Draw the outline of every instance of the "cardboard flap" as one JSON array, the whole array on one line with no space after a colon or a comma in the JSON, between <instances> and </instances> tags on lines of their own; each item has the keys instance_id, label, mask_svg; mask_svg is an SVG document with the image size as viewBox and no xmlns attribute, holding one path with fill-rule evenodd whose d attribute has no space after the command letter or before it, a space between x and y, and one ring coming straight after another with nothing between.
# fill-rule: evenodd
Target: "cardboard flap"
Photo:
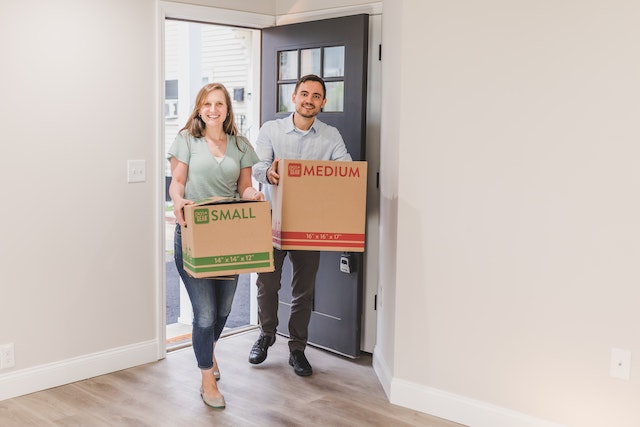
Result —
<instances>
[{"instance_id":1,"label":"cardboard flap","mask_svg":"<svg viewBox=\"0 0 640 427\"><path fill-rule=\"evenodd\" d=\"M221 204L237 203L256 202L255 200L250 200L238 198L224 197L216 196L194 202L193 206L203 206Z\"/></svg>"}]
</instances>

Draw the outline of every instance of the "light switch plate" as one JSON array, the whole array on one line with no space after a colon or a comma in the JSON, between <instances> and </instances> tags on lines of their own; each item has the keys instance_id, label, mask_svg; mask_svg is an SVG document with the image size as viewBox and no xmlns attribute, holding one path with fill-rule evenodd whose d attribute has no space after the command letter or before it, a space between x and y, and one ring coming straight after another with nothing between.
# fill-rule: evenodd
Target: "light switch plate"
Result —
<instances>
[{"instance_id":1,"label":"light switch plate","mask_svg":"<svg viewBox=\"0 0 640 427\"><path fill-rule=\"evenodd\" d=\"M6 344L0 345L0 369L10 368L15 366L14 343L10 343Z\"/></svg>"},{"instance_id":2,"label":"light switch plate","mask_svg":"<svg viewBox=\"0 0 640 427\"><path fill-rule=\"evenodd\" d=\"M630 379L631 357L631 352L628 350L616 348L611 348L611 354L610 375L613 377L628 380Z\"/></svg>"},{"instance_id":3,"label":"light switch plate","mask_svg":"<svg viewBox=\"0 0 640 427\"><path fill-rule=\"evenodd\" d=\"M146 160L128 160L127 169L127 179L129 183L142 182L146 181Z\"/></svg>"}]
</instances>

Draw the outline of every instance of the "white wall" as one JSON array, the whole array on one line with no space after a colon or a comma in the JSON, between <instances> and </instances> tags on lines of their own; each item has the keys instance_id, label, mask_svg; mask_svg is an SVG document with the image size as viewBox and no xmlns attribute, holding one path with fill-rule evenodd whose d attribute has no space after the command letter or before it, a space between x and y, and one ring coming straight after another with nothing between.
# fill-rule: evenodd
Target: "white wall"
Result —
<instances>
[{"instance_id":1,"label":"white wall","mask_svg":"<svg viewBox=\"0 0 640 427\"><path fill-rule=\"evenodd\" d=\"M279 0L258 0L260 1L252 0L179 0L174 3L184 3L196 5L207 6L223 9L227 9L235 11L239 11L250 12L269 15L274 15L276 4Z\"/></svg>"},{"instance_id":2,"label":"white wall","mask_svg":"<svg viewBox=\"0 0 640 427\"><path fill-rule=\"evenodd\" d=\"M639 114L640 2L622 0L585 2L565 0L551 2L487 0L481 2L396 0L383 3L382 224L390 245L382 244L381 259L396 259L396 267L385 266L383 310L379 324L380 355L388 362L394 378L389 385L391 401L474 426L516 426L631 427L640 425L640 372L637 361L640 354L640 269L640 203L638 199L640 144ZM609 376L611 347L631 350L633 357L630 381ZM397 202L397 234L393 234L393 208ZM384 172L398 170L397 179Z\"/></svg>"},{"instance_id":3,"label":"white wall","mask_svg":"<svg viewBox=\"0 0 640 427\"><path fill-rule=\"evenodd\" d=\"M381 167L381 255L376 370L392 402L476 426L639 426L637 356L640 352L639 294L637 265L640 206L636 200L638 143L638 50L640 5L633 1L584 2L560 0L554 2L487 0L483 2L391 0L384 2ZM162 339L159 287L163 245L160 219L163 167L159 135L158 22L156 0L76 1L5 0L0 5L0 53L3 59L0 110L5 161L0 173L4 187L3 232L0 247L3 277L0 283L0 343L15 342L16 367L0 371L0 399L157 359ZM610 347L626 348L634 354L630 381L609 377ZM126 160L147 160L147 182L126 184ZM279 14L286 2L241 3L245 11ZM232 9L238 1L211 1L208 5Z\"/></svg>"},{"instance_id":4,"label":"white wall","mask_svg":"<svg viewBox=\"0 0 640 427\"><path fill-rule=\"evenodd\" d=\"M0 51L2 65L0 120L3 126L4 165L0 169L5 205L0 214L5 225L0 244L3 277L0 301L0 344L14 343L16 367L0 370L0 400L155 360L164 356L163 214L164 168L160 119L162 112L160 72L161 10L158 0L57 1L7 0L0 3ZM274 13L275 2L225 1L214 2L220 7ZM127 184L127 160L146 160L146 182Z\"/></svg>"},{"instance_id":5,"label":"white wall","mask_svg":"<svg viewBox=\"0 0 640 427\"><path fill-rule=\"evenodd\" d=\"M370 0L324 0L320 2L316 0L275 0L275 15L302 14L311 12L324 11L330 9L358 6L368 6L374 2Z\"/></svg>"},{"instance_id":6,"label":"white wall","mask_svg":"<svg viewBox=\"0 0 640 427\"><path fill-rule=\"evenodd\" d=\"M156 12L154 0L85 2L70 0L48 2L33 0L7 0L0 2L0 53L2 60L0 118L2 122L4 161L0 170L4 204L0 214L4 225L0 245L2 268L0 307L0 344L14 342L16 367L0 372L0 399L42 386L32 368L53 365L66 380L85 374L81 370L69 373L63 365L76 357L91 355L103 361L106 369L115 369L157 359L158 287L158 225L157 121ZM147 182L127 185L127 159L146 159Z\"/></svg>"}]
</instances>

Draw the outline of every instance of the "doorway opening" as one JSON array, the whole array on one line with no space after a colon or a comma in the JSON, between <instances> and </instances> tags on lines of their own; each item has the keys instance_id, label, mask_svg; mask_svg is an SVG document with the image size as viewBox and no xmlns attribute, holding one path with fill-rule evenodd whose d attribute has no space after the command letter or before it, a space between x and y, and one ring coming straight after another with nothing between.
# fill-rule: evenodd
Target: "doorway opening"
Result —
<instances>
[{"instance_id":1,"label":"doorway opening","mask_svg":"<svg viewBox=\"0 0 640 427\"><path fill-rule=\"evenodd\" d=\"M223 84L230 93L238 130L254 144L259 128L259 65L254 58L259 58L260 38L258 30L171 19L165 19L164 64L165 88L164 111L164 159L177 134L186 122L192 110L197 92L205 84L215 82ZM166 328L167 350L184 347L191 344L192 311L187 292L175 268L173 241L175 225L172 202L168 193L171 174L168 160L165 164L165 232ZM223 334L252 327L256 323L255 306L255 274L240 275L232 309Z\"/></svg>"}]
</instances>

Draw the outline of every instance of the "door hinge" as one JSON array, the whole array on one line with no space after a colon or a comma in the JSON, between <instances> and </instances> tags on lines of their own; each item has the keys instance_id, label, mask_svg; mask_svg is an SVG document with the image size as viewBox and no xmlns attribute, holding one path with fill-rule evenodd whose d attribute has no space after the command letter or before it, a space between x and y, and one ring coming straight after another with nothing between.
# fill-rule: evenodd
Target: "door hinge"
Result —
<instances>
[{"instance_id":1,"label":"door hinge","mask_svg":"<svg viewBox=\"0 0 640 427\"><path fill-rule=\"evenodd\" d=\"M374 297L374 311L377 311L377 294L375 294Z\"/></svg>"},{"instance_id":2,"label":"door hinge","mask_svg":"<svg viewBox=\"0 0 640 427\"><path fill-rule=\"evenodd\" d=\"M380 62L381 60L382 48L380 43L379 45L379 56L378 54L379 58L378 58Z\"/></svg>"},{"instance_id":3,"label":"door hinge","mask_svg":"<svg viewBox=\"0 0 640 427\"><path fill-rule=\"evenodd\" d=\"M379 189L379 182L380 174L378 171L376 174L376 188Z\"/></svg>"}]
</instances>

